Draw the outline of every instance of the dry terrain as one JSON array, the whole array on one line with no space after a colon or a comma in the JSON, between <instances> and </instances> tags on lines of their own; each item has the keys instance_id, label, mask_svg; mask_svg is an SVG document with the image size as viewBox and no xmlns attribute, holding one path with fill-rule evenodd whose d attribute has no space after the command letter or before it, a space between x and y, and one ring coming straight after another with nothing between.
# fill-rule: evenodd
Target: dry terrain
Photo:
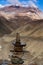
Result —
<instances>
[{"instance_id":1,"label":"dry terrain","mask_svg":"<svg viewBox=\"0 0 43 65\"><path fill-rule=\"evenodd\" d=\"M11 53L10 54L10 49L14 48L12 46L12 42L15 41L16 33L19 32L20 34L21 42L27 43L26 44L25 50L29 52L25 53L24 54L23 58L25 62L24 65L29 65L34 63L35 64L36 62L36 65L43 65L43 19L32 19L32 18L25 15L25 16L19 14L19 15L14 16L13 18L9 18L9 19L4 16L0 16L0 59L4 59L2 60L6 59L10 60L9 56Z\"/></svg>"}]
</instances>

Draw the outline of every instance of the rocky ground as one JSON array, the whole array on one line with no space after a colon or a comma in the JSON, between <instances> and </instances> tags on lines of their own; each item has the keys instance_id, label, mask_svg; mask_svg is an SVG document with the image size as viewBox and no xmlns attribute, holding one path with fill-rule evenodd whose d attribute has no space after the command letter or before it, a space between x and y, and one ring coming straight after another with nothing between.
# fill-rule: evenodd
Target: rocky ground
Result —
<instances>
[{"instance_id":1,"label":"rocky ground","mask_svg":"<svg viewBox=\"0 0 43 65\"><path fill-rule=\"evenodd\" d=\"M10 60L9 54L10 56L11 52L10 54L10 49L12 49L13 48L12 43L13 42L15 41L16 33L19 32L20 34L21 42L26 43L26 47L24 48L26 52L24 54L22 57L24 60L24 65L43 65L43 19L39 17L40 16L35 13L36 9L35 12L34 9L29 8L32 10L33 10L31 13L32 17L28 15L30 14L29 13L25 13L27 14L23 13L24 11L24 10L23 8L23 12L18 14L19 15L14 16L14 14L10 14L13 16L9 17L11 16L7 16L9 15L5 13L5 10L3 14L1 11L0 20L0 59L6 60L4 59L9 60ZM33 13L37 15L32 15ZM40 14L39 9L37 13L39 12ZM24 17L23 14L25 14ZM27 12L27 9L26 10Z\"/></svg>"}]
</instances>

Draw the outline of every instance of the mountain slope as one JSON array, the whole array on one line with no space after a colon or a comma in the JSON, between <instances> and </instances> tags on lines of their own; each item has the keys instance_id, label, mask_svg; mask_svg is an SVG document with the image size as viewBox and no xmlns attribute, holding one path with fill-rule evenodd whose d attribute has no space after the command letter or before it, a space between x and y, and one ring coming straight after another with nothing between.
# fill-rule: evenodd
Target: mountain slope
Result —
<instances>
[{"instance_id":1,"label":"mountain slope","mask_svg":"<svg viewBox=\"0 0 43 65\"><path fill-rule=\"evenodd\" d=\"M25 24L27 25L21 26L13 31L10 35L7 35L2 37L0 42L2 43L3 42L7 45L8 45L9 50L7 49L6 48L7 52L7 55L6 53L5 55L6 51L5 52L5 53L4 52L5 56L8 56L8 53L10 49L12 47L9 47L13 45L11 45L12 41L16 40L15 39L15 36L17 32L19 32L21 36L21 41L25 43L26 43L26 49L25 47L26 51L27 51L31 53L32 57L30 57L28 53L25 55L24 56L26 57L27 61L24 63L28 65L29 64L34 61L38 63L38 65L41 65L39 64L43 65L41 61L43 61L42 59L43 57L43 19L41 20L39 20L31 21L27 23ZM29 56L29 60L28 58ZM24 21L24 20L23 19L23 21ZM17 22L16 23L17 25ZM19 23L20 23L20 22L19 21ZM39 31L40 31L40 32L39 33ZM4 41L2 41L2 40L3 40ZM10 43L10 44L9 45L9 43ZM3 48L3 50L4 50L4 49ZM5 58L6 57L4 57L4 58ZM8 57L7 58L8 60ZM40 61L40 62L39 63L39 61Z\"/></svg>"},{"instance_id":2,"label":"mountain slope","mask_svg":"<svg viewBox=\"0 0 43 65\"><path fill-rule=\"evenodd\" d=\"M1 33L3 32L3 33L6 33L6 32L9 33L10 32L10 33L13 32L14 30L18 29L17 31L20 31L24 35L23 32L25 32L26 35L28 36L29 34L30 36L36 36L37 37L43 36L43 19L42 20L37 20L35 21L35 20L31 20L29 17L26 16L16 16L16 18L12 18L10 20L5 19L3 16L2 17L0 17L0 27L2 32L0 32ZM8 31L10 31L8 32ZM4 30L4 31L3 31Z\"/></svg>"},{"instance_id":3,"label":"mountain slope","mask_svg":"<svg viewBox=\"0 0 43 65\"><path fill-rule=\"evenodd\" d=\"M8 59L9 60L10 49L12 48L12 42L15 41L15 38L16 36L15 36L18 31L20 33L21 42L23 42L26 43L26 48L24 49L30 53L24 54L25 57L23 57L23 60L25 58L26 60L25 60L25 65L29 65L33 61L38 63L38 65L43 65L42 62L43 62L43 19L40 19L40 18L39 19L36 19L36 17L34 15L35 19L33 19L25 14L24 14L24 12L23 13L20 13L15 15L14 14L12 15L11 13L12 16L10 17L8 16L8 18L6 18L7 17L7 15L9 15L10 13L6 15L5 15L6 13L4 12L5 14L1 13L1 16L0 16L0 36L2 35L2 37L0 37L0 47L2 47L2 49L0 49L0 59ZM32 11L32 14L33 14L33 11ZM18 8L16 8L17 10ZM12 10L12 7L11 7ZM31 13L30 13L31 16ZM9 12L9 11L7 13ZM20 8L20 7L19 8ZM33 8L32 9L33 9ZM27 9L26 9L27 10ZM16 10L15 10L16 11ZM18 10L19 11L19 10ZM36 11L36 10L35 11ZM36 13L35 13L36 14ZM5 16L4 15L5 15ZM14 16L13 15L14 15ZM38 15L39 16L39 15ZM9 33L9 34L8 34Z\"/></svg>"},{"instance_id":4,"label":"mountain slope","mask_svg":"<svg viewBox=\"0 0 43 65\"><path fill-rule=\"evenodd\" d=\"M14 17L15 15L19 15L19 16L27 16L33 19L42 19L43 18L43 15L42 15L43 13L38 8L35 8L35 7L21 7L21 6L13 6L12 4L11 6L6 6L6 7L0 9L0 12L2 12L2 16L3 14L6 14L4 15L5 17L7 16L8 18L11 18ZM7 15L5 16L5 15Z\"/></svg>"},{"instance_id":5,"label":"mountain slope","mask_svg":"<svg viewBox=\"0 0 43 65\"><path fill-rule=\"evenodd\" d=\"M0 17L0 27L1 31L0 29L0 34L3 33L3 34L6 33L4 34L10 33L16 29L27 24L27 23L31 21L32 20L28 17L23 16L25 17L20 16L22 17L16 16L16 18L12 18L9 20L8 21L5 17L1 16ZM19 20L19 18L20 18L20 19ZM24 20L24 18L25 18L25 19ZM26 23L26 21L27 21L27 22Z\"/></svg>"},{"instance_id":6,"label":"mountain slope","mask_svg":"<svg viewBox=\"0 0 43 65\"><path fill-rule=\"evenodd\" d=\"M8 25L7 24L8 21L3 17L0 17L0 35L7 34L11 32L11 31Z\"/></svg>"}]
</instances>

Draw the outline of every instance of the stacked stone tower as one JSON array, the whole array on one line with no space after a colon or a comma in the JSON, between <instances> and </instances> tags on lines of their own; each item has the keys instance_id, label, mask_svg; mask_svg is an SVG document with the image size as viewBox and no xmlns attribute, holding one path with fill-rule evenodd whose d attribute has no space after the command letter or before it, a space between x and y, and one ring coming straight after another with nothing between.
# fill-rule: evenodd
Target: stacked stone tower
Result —
<instances>
[{"instance_id":1,"label":"stacked stone tower","mask_svg":"<svg viewBox=\"0 0 43 65\"><path fill-rule=\"evenodd\" d=\"M25 45L27 44L21 43L20 38L20 36L18 32L16 35L16 41L12 43L14 47L13 50L9 50L13 53L11 57L11 62L13 65L17 64L15 65L20 65L24 63L24 59L23 61L22 56L24 52L23 47L27 46Z\"/></svg>"}]
</instances>

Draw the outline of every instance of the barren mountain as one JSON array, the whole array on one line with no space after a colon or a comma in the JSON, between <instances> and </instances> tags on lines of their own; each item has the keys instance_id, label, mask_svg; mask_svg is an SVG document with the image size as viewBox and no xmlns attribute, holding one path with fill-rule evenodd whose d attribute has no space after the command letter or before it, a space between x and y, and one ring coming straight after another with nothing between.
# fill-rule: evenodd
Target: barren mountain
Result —
<instances>
[{"instance_id":1,"label":"barren mountain","mask_svg":"<svg viewBox=\"0 0 43 65\"><path fill-rule=\"evenodd\" d=\"M0 9L0 11L1 15L2 15L8 18L8 19L11 18L12 18L16 15L23 16L27 16L33 19L42 19L43 17L42 13L43 14L38 8L32 7L27 7L15 6L11 5L13 6L7 6L3 8Z\"/></svg>"},{"instance_id":2,"label":"barren mountain","mask_svg":"<svg viewBox=\"0 0 43 65\"><path fill-rule=\"evenodd\" d=\"M25 59L24 62L25 60L25 65L29 65L30 63L35 62L39 65L43 65L43 19L39 17L39 13L40 13L42 12L38 9L30 8L25 8L21 7L17 6L19 7L15 6L9 6L9 8L8 6L6 10L6 7L2 9L0 9L0 13L1 11L0 16L0 59L8 59L9 60L10 49L12 48L12 44L11 44L14 40L15 42L15 36L18 31L20 34L21 42L27 43L25 44L27 45L25 49L25 50L29 52L30 53L24 54L24 55L23 59ZM15 14L16 11L16 16Z\"/></svg>"},{"instance_id":3,"label":"barren mountain","mask_svg":"<svg viewBox=\"0 0 43 65\"><path fill-rule=\"evenodd\" d=\"M20 16L16 16L15 18L12 18L8 20L5 18L6 17L0 16L0 28L2 29L0 30L0 35L2 34L3 35L3 34L8 34L8 33L10 34L11 32L13 32L15 29L18 29L20 27L23 26L29 23L28 22L31 22L31 19L29 17L26 16L23 16L23 17L22 16L20 17ZM19 19L19 18L21 18ZM22 20L22 21L21 20ZM21 22L20 21L21 21ZM26 22L27 21L27 22Z\"/></svg>"}]
</instances>

